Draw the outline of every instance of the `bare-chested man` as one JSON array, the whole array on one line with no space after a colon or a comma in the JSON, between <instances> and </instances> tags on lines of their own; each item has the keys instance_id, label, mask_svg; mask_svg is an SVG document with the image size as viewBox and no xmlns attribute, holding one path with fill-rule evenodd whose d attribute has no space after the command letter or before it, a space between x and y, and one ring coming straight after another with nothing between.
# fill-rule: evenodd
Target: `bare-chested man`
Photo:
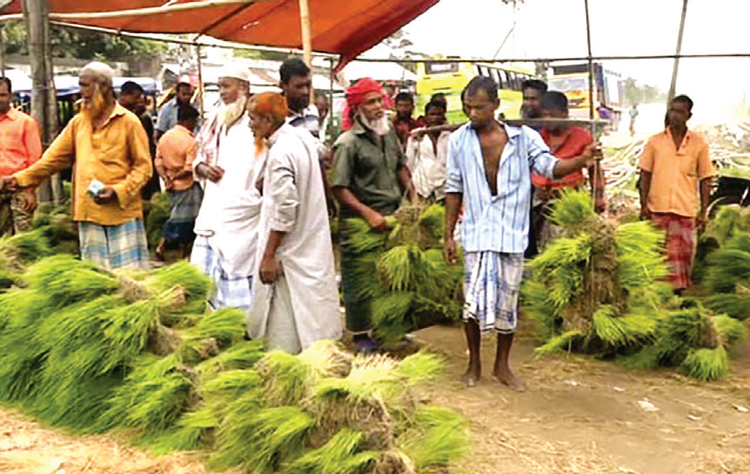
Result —
<instances>
[{"instance_id":1,"label":"bare-chested man","mask_svg":"<svg viewBox=\"0 0 750 474\"><path fill-rule=\"evenodd\" d=\"M445 254L450 264L457 261L457 246L453 237L461 205L465 204L461 233L466 271L464 317L470 355L469 368L463 380L470 386L475 385L481 376L480 343L481 332L495 330L498 334L497 354L493 374L498 382L518 390L524 389L523 382L514 376L509 367L509 355L517 322L517 305L523 267L523 254L528 242L531 181L531 168L541 175L558 178L588 166L592 163L596 148L592 146L578 158L560 161L551 155L549 149L538 133L527 127L511 127L497 121L494 116L499 105L497 85L491 78L475 77L464 90L464 107L471 121L451 135L448 154L446 196L447 205Z\"/></svg>"}]
</instances>

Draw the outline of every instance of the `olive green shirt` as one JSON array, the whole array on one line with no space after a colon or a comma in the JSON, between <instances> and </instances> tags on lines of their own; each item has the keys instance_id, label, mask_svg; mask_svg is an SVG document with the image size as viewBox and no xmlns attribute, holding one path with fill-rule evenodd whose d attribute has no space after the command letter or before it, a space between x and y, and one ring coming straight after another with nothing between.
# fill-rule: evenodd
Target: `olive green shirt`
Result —
<instances>
[{"instance_id":1,"label":"olive green shirt","mask_svg":"<svg viewBox=\"0 0 750 474\"><path fill-rule=\"evenodd\" d=\"M352 129L341 134L334 145L334 161L331 187L346 187L356 196L359 201L383 215L392 215L400 205L403 195L397 176L397 171L406 165L406 159L395 130L391 129L378 143L357 118ZM356 214L350 209L341 208L342 217L351 217Z\"/></svg>"}]
</instances>

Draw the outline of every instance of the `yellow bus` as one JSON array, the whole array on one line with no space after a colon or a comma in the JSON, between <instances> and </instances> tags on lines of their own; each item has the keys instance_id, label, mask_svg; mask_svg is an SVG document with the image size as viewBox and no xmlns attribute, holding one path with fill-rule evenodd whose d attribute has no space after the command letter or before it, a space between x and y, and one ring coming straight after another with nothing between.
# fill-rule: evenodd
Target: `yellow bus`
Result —
<instances>
[{"instance_id":1,"label":"yellow bus","mask_svg":"<svg viewBox=\"0 0 750 474\"><path fill-rule=\"evenodd\" d=\"M478 75L490 77L498 84L501 103L498 113L505 118L519 118L522 101L522 95L521 86L524 81L532 77L531 71L516 65L504 64L452 62L429 62L418 64L416 89L417 97L417 112L420 116L433 94L440 93L445 94L448 103L447 118L450 123L464 123L467 119L463 113L460 95L464 88L472 78Z\"/></svg>"}]
</instances>

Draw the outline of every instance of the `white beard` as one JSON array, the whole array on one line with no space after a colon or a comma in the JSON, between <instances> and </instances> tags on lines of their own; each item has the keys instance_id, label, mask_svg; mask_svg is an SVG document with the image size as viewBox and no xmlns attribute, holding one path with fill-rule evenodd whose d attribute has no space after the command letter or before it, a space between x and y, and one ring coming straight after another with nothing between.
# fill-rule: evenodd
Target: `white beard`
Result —
<instances>
[{"instance_id":1,"label":"white beard","mask_svg":"<svg viewBox=\"0 0 750 474\"><path fill-rule=\"evenodd\" d=\"M219 123L228 129L230 127L245 114L246 102L246 97L241 96L238 100L230 104L222 104L218 112Z\"/></svg>"},{"instance_id":2,"label":"white beard","mask_svg":"<svg viewBox=\"0 0 750 474\"><path fill-rule=\"evenodd\" d=\"M367 119L363 114L361 117L362 122L365 126L367 128L372 131L379 136L383 136L387 134L391 129L391 125L387 115L383 115L380 119L371 120Z\"/></svg>"}]
</instances>

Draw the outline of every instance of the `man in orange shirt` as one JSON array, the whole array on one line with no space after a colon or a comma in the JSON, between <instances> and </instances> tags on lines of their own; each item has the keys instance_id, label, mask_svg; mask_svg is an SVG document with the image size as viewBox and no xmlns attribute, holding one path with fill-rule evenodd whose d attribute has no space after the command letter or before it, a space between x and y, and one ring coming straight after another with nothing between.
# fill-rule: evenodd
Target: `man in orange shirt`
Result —
<instances>
[{"instance_id":1,"label":"man in orange shirt","mask_svg":"<svg viewBox=\"0 0 750 474\"><path fill-rule=\"evenodd\" d=\"M157 148L155 166L158 173L165 183L165 188L170 198L170 216L164 227L163 237L154 253L158 260L164 261L164 251L171 246L180 246L183 259L190 255L191 245L195 238L194 227L203 197L202 189L194 179L193 165L197 152L197 144L192 132L196 127L200 113L192 106L184 104L178 107L178 123L160 138Z\"/></svg>"},{"instance_id":2,"label":"man in orange shirt","mask_svg":"<svg viewBox=\"0 0 750 474\"><path fill-rule=\"evenodd\" d=\"M557 235L557 227L546 221L546 214L551 201L558 196L563 189L575 189L580 188L584 185L585 179L582 169L557 180L546 178L536 173L532 173L532 181L534 188L534 199L532 212L534 220L535 241L539 251ZM540 134L554 156L561 160L573 159L579 157L588 149L592 150L596 148L595 141L589 132L583 128L565 125L550 125L542 128ZM541 118L568 118L568 102L566 96L560 91L548 91L543 94L541 100ZM595 166L588 168L588 174L592 192L595 196L596 210L601 213L606 207L604 197L604 177L600 168L594 180L595 172Z\"/></svg>"},{"instance_id":3,"label":"man in orange shirt","mask_svg":"<svg viewBox=\"0 0 750 474\"><path fill-rule=\"evenodd\" d=\"M666 130L649 138L640 160L641 176L640 190L641 196L641 219L651 219L656 226L666 231L667 256L671 272L671 281L678 295L691 284L691 267L695 251L696 230L701 231L705 225L712 181L715 171L709 156L708 144L701 134L688 130L687 122L692 116L693 101L688 97L682 94L672 100L668 108ZM700 194L700 208L696 196L698 189Z\"/></svg>"},{"instance_id":4,"label":"man in orange shirt","mask_svg":"<svg viewBox=\"0 0 750 474\"><path fill-rule=\"evenodd\" d=\"M42 146L38 126L34 120L22 111L11 108L12 86L10 79L0 76L0 178L6 177L27 168L40 159L42 152ZM35 189L31 188L17 192L3 192L0 187L0 236L25 231L31 229L33 213L37 205Z\"/></svg>"},{"instance_id":5,"label":"man in orange shirt","mask_svg":"<svg viewBox=\"0 0 750 474\"><path fill-rule=\"evenodd\" d=\"M87 261L106 269L130 268L143 269L148 267L149 257L142 213L141 189L153 173L147 138L139 119L115 101L112 80L115 72L105 64L93 61L79 72L79 83L83 101L80 113L73 118L46 151L41 159L30 167L0 180L11 190L34 187L53 174L73 165L73 220L77 222L82 260Z\"/></svg>"}]
</instances>

